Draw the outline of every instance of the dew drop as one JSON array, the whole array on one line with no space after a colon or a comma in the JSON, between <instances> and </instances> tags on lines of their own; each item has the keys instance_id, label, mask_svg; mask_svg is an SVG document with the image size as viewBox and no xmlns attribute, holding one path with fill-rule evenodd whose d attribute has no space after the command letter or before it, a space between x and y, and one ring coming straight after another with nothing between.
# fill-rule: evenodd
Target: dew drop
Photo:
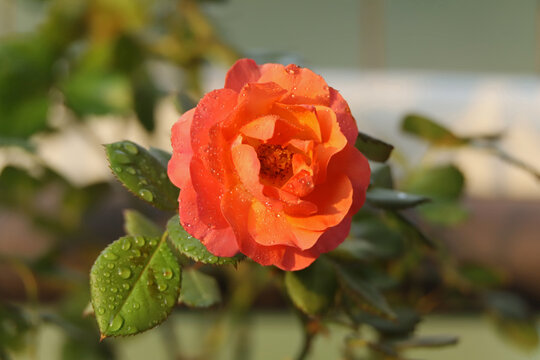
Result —
<instances>
[{"instance_id":1,"label":"dew drop","mask_svg":"<svg viewBox=\"0 0 540 360\"><path fill-rule=\"evenodd\" d=\"M152 246L156 246L157 244L157 240L153 239L152 238L149 242L149 245Z\"/></svg>"},{"instance_id":2,"label":"dew drop","mask_svg":"<svg viewBox=\"0 0 540 360\"><path fill-rule=\"evenodd\" d=\"M129 174L134 175L136 174L136 170L132 167L128 167L127 169L126 167L126 170Z\"/></svg>"},{"instance_id":3,"label":"dew drop","mask_svg":"<svg viewBox=\"0 0 540 360\"><path fill-rule=\"evenodd\" d=\"M121 245L121 249L125 251L129 250L131 247L131 243L129 239L125 238L122 242Z\"/></svg>"},{"instance_id":4,"label":"dew drop","mask_svg":"<svg viewBox=\"0 0 540 360\"><path fill-rule=\"evenodd\" d=\"M107 279L108 278L112 275L108 272L104 272L103 276L104 275Z\"/></svg>"},{"instance_id":5,"label":"dew drop","mask_svg":"<svg viewBox=\"0 0 540 360\"><path fill-rule=\"evenodd\" d=\"M99 315L103 315L105 312L105 308L103 307L99 307L97 311L97 312Z\"/></svg>"},{"instance_id":6,"label":"dew drop","mask_svg":"<svg viewBox=\"0 0 540 360\"><path fill-rule=\"evenodd\" d=\"M123 289L128 290L130 289L130 285L126 283L123 283L122 285Z\"/></svg>"},{"instance_id":7,"label":"dew drop","mask_svg":"<svg viewBox=\"0 0 540 360\"><path fill-rule=\"evenodd\" d=\"M122 327L124 323L124 319L119 315L118 315L112 319L109 323L109 330L112 331L117 331Z\"/></svg>"},{"instance_id":8,"label":"dew drop","mask_svg":"<svg viewBox=\"0 0 540 360\"><path fill-rule=\"evenodd\" d=\"M110 310L113 310L117 307L115 305L111 304L109 304L108 307Z\"/></svg>"},{"instance_id":9,"label":"dew drop","mask_svg":"<svg viewBox=\"0 0 540 360\"><path fill-rule=\"evenodd\" d=\"M171 279L173 277L173 273L171 269L167 268L163 268L165 269L162 269L162 276L166 279Z\"/></svg>"},{"instance_id":10,"label":"dew drop","mask_svg":"<svg viewBox=\"0 0 540 360\"><path fill-rule=\"evenodd\" d=\"M121 151L118 150L113 153L113 160L119 163L123 164L127 164L131 162L131 160L128 155Z\"/></svg>"},{"instance_id":11,"label":"dew drop","mask_svg":"<svg viewBox=\"0 0 540 360\"><path fill-rule=\"evenodd\" d=\"M115 266L115 264L113 263L108 263L107 266L109 269L113 269Z\"/></svg>"},{"instance_id":12,"label":"dew drop","mask_svg":"<svg viewBox=\"0 0 540 360\"><path fill-rule=\"evenodd\" d=\"M160 291L164 291L168 288L167 284L158 284L158 290Z\"/></svg>"},{"instance_id":13,"label":"dew drop","mask_svg":"<svg viewBox=\"0 0 540 360\"><path fill-rule=\"evenodd\" d=\"M123 146L126 151L131 154L134 155L138 154L138 150L137 146L131 143L125 143Z\"/></svg>"},{"instance_id":14,"label":"dew drop","mask_svg":"<svg viewBox=\"0 0 540 360\"><path fill-rule=\"evenodd\" d=\"M136 237L135 237L134 241L137 246L141 247L145 245L145 241L143 237L139 236L138 236Z\"/></svg>"},{"instance_id":15,"label":"dew drop","mask_svg":"<svg viewBox=\"0 0 540 360\"><path fill-rule=\"evenodd\" d=\"M108 260L114 260L118 259L118 256L112 252L110 251L103 253L104 258Z\"/></svg>"},{"instance_id":16,"label":"dew drop","mask_svg":"<svg viewBox=\"0 0 540 360\"><path fill-rule=\"evenodd\" d=\"M111 287L110 290L113 294L114 293L118 292L118 289L115 287Z\"/></svg>"},{"instance_id":17,"label":"dew drop","mask_svg":"<svg viewBox=\"0 0 540 360\"><path fill-rule=\"evenodd\" d=\"M119 268L118 271L118 275L122 278L124 279L128 279L131 275L131 273L130 269L126 268Z\"/></svg>"},{"instance_id":18,"label":"dew drop","mask_svg":"<svg viewBox=\"0 0 540 360\"><path fill-rule=\"evenodd\" d=\"M137 249L133 249L132 248L131 253L134 257L139 257L141 256L141 252Z\"/></svg>"},{"instance_id":19,"label":"dew drop","mask_svg":"<svg viewBox=\"0 0 540 360\"><path fill-rule=\"evenodd\" d=\"M114 171L117 173L121 173L123 171L121 167L114 167Z\"/></svg>"},{"instance_id":20,"label":"dew drop","mask_svg":"<svg viewBox=\"0 0 540 360\"><path fill-rule=\"evenodd\" d=\"M138 191L139 196L145 200L150 202L152 201L154 197L151 191L150 191L146 189L142 189Z\"/></svg>"},{"instance_id":21,"label":"dew drop","mask_svg":"<svg viewBox=\"0 0 540 360\"><path fill-rule=\"evenodd\" d=\"M136 310L140 308L140 305L136 302L135 301L132 305L132 308Z\"/></svg>"}]
</instances>

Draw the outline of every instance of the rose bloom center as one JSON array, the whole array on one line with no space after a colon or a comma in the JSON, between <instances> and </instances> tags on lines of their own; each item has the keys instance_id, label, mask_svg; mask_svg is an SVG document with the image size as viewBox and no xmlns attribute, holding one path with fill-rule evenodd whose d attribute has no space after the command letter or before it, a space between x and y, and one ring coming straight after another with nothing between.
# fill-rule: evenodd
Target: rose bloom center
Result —
<instances>
[{"instance_id":1,"label":"rose bloom center","mask_svg":"<svg viewBox=\"0 0 540 360\"><path fill-rule=\"evenodd\" d=\"M292 160L293 152L288 147L284 148L280 145L264 144L260 144L256 150L260 165L260 172L259 174L261 182L273 186L280 187L287 182L287 181L293 174Z\"/></svg>"}]
</instances>

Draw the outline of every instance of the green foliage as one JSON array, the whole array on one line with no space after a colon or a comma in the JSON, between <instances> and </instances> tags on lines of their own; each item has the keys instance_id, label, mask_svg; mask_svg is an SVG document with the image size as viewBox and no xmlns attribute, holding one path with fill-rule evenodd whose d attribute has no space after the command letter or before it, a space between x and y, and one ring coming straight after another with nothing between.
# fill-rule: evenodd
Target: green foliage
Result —
<instances>
[{"instance_id":1,"label":"green foliage","mask_svg":"<svg viewBox=\"0 0 540 360\"><path fill-rule=\"evenodd\" d=\"M169 234L168 238L170 244L177 252L194 260L205 264L222 265L229 264L236 265L240 258L238 257L219 257L211 254L201 242L193 237L188 233L184 229L180 223L178 216L174 216L167 222L167 230Z\"/></svg>"},{"instance_id":2,"label":"green foliage","mask_svg":"<svg viewBox=\"0 0 540 360\"><path fill-rule=\"evenodd\" d=\"M136 236L140 235L150 237L157 237L161 236L162 232L160 228L153 222L140 213L134 210L124 210L124 217L125 219L124 224L125 230L128 235Z\"/></svg>"},{"instance_id":3,"label":"green foliage","mask_svg":"<svg viewBox=\"0 0 540 360\"><path fill-rule=\"evenodd\" d=\"M337 274L343 289L358 306L366 311L379 315L385 316L391 319L395 319L396 315L390 307L387 301L380 291L376 287L366 280L364 275L359 267L354 265L336 264Z\"/></svg>"},{"instance_id":4,"label":"green foliage","mask_svg":"<svg viewBox=\"0 0 540 360\"><path fill-rule=\"evenodd\" d=\"M179 264L166 243L165 238L138 236L127 236L117 240L108 246L100 255L93 266L90 275L92 303L101 334L105 336L119 336L135 334L151 328L157 325L165 319L176 304L179 295L181 274Z\"/></svg>"},{"instance_id":5,"label":"green foliage","mask_svg":"<svg viewBox=\"0 0 540 360\"><path fill-rule=\"evenodd\" d=\"M154 156L146 150L133 142L127 141L123 141L106 145L105 148L111 169L115 175L128 190L143 200L161 209L175 211L178 207L177 200L179 190L170 181L167 176L167 170L162 161Z\"/></svg>"},{"instance_id":6,"label":"green foliage","mask_svg":"<svg viewBox=\"0 0 540 360\"><path fill-rule=\"evenodd\" d=\"M420 115L410 114L405 117L401 125L402 131L421 138L429 142L433 145L444 146L458 146L466 144L467 141L457 136L449 130L429 118Z\"/></svg>"},{"instance_id":7,"label":"green foliage","mask_svg":"<svg viewBox=\"0 0 540 360\"><path fill-rule=\"evenodd\" d=\"M359 132L358 137L354 146L358 149L370 160L378 162L383 162L387 161L394 147L391 145L380 140L374 138L366 134Z\"/></svg>"},{"instance_id":8,"label":"green foliage","mask_svg":"<svg viewBox=\"0 0 540 360\"><path fill-rule=\"evenodd\" d=\"M303 270L292 272L286 272L285 277L285 284L287 292L293 303L297 308L309 315L320 315L329 309L333 302L337 288L337 279L332 264L324 258L320 258L307 268Z\"/></svg>"},{"instance_id":9,"label":"green foliage","mask_svg":"<svg viewBox=\"0 0 540 360\"><path fill-rule=\"evenodd\" d=\"M25 346L27 341L26 337L27 333L32 329L32 324L28 315L20 308L0 302L0 356L2 355L1 350L4 349L13 351L20 350Z\"/></svg>"},{"instance_id":10,"label":"green foliage","mask_svg":"<svg viewBox=\"0 0 540 360\"><path fill-rule=\"evenodd\" d=\"M404 209L414 207L429 201L429 198L422 196L389 189L379 188L371 188L366 195L366 199L369 204L378 208L394 210Z\"/></svg>"},{"instance_id":11,"label":"green foliage","mask_svg":"<svg viewBox=\"0 0 540 360\"><path fill-rule=\"evenodd\" d=\"M217 304L221 302L221 293L216 279L200 271L193 269L185 269L182 273L182 285L180 295L179 302L185 304L190 307L199 308L206 308Z\"/></svg>"}]
</instances>

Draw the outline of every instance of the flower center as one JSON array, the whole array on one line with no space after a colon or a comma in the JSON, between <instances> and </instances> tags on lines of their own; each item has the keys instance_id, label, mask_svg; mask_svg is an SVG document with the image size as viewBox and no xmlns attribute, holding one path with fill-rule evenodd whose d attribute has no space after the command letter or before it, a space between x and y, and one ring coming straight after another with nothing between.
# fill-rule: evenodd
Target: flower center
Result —
<instances>
[{"instance_id":1,"label":"flower center","mask_svg":"<svg viewBox=\"0 0 540 360\"><path fill-rule=\"evenodd\" d=\"M262 144L257 147L257 155L260 162L260 173L259 175L261 180L275 186L280 187L293 175L292 160L293 153L290 149L282 147L278 145Z\"/></svg>"}]
</instances>

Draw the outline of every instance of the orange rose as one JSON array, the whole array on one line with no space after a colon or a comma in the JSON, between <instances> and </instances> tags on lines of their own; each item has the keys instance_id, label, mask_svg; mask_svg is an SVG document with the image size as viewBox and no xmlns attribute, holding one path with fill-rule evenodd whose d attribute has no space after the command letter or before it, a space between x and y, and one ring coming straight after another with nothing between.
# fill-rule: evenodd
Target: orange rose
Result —
<instances>
[{"instance_id":1,"label":"orange rose","mask_svg":"<svg viewBox=\"0 0 540 360\"><path fill-rule=\"evenodd\" d=\"M266 64L259 66L251 59L241 59L233 65L226 76L225 87L206 94L195 108L185 113L172 128L173 155L168 167L168 173L172 182L181 189L179 200L179 218L186 231L203 243L210 252L218 256L233 256L239 251L262 265L274 265L285 270L297 270L307 267L322 253L330 251L340 244L349 234L352 216L364 203L366 189L369 183L370 171L367 160L354 146L358 132L356 124L345 101L337 91L327 85L323 78L309 70L295 65Z\"/></svg>"}]
</instances>

